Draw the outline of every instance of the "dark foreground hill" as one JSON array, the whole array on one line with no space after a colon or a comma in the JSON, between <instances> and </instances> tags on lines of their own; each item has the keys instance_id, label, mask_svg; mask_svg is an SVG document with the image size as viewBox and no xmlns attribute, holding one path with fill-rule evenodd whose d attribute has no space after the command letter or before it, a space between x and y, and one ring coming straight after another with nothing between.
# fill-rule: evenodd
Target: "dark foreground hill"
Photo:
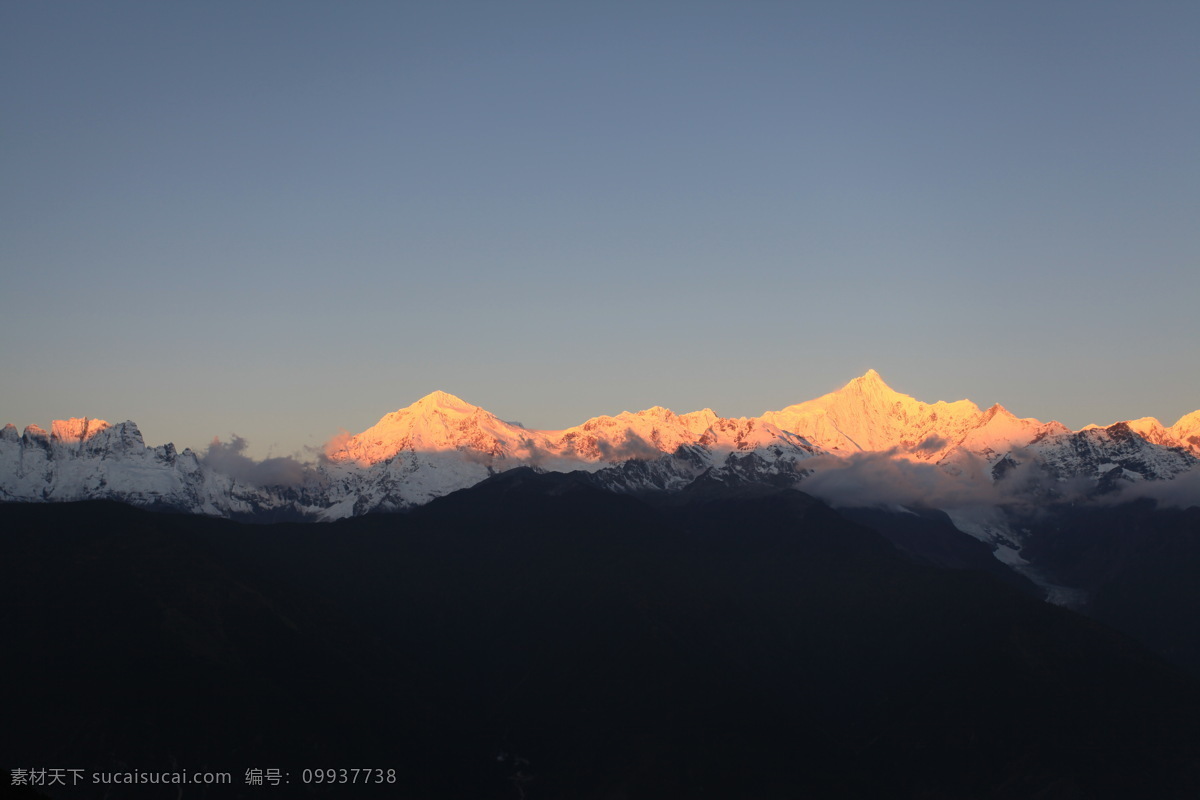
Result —
<instances>
[{"instance_id":1,"label":"dark foreground hill","mask_svg":"<svg viewBox=\"0 0 1200 800\"><path fill-rule=\"evenodd\" d=\"M230 771L231 787L186 786L181 797L644 798L999 798L1192 797L1200 790L1200 700L1196 682L1122 637L985 574L914 564L878 535L795 491L657 509L564 476L514 471L404 515L363 518L330 525L244 526L220 520L152 514L112 504L0 505L0 630L3 634L1 767L101 770ZM396 782L381 787L304 785L305 769L394 769ZM50 797L175 797L161 788L82 785L42 789ZM280 769L288 785L246 786L247 769Z\"/></svg>"},{"instance_id":2,"label":"dark foreground hill","mask_svg":"<svg viewBox=\"0 0 1200 800\"><path fill-rule=\"evenodd\" d=\"M1132 636L1197 677L1200 672L1200 506L1186 509L1158 508L1150 500L1103 508L1056 509L1042 514L1023 553L1057 581L1082 591L1087 598L1084 613Z\"/></svg>"}]
</instances>

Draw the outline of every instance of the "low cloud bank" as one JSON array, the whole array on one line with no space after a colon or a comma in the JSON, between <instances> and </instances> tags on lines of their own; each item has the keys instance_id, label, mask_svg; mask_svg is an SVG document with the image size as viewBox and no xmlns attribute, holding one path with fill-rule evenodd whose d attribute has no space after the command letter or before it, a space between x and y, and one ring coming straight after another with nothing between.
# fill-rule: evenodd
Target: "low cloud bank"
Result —
<instances>
[{"instance_id":1,"label":"low cloud bank","mask_svg":"<svg viewBox=\"0 0 1200 800\"><path fill-rule=\"evenodd\" d=\"M819 456L800 463L800 468L813 471L800 484L801 489L838 508L869 506L956 506L992 502L996 491L978 470L966 470L958 476L927 462L914 461L898 455L896 450L875 452L862 452L844 456Z\"/></svg>"},{"instance_id":2,"label":"low cloud bank","mask_svg":"<svg viewBox=\"0 0 1200 800\"><path fill-rule=\"evenodd\" d=\"M248 445L247 440L232 433L227 444L215 436L200 458L204 464L215 471L229 476L239 481L259 486L275 486L294 487L303 484L310 475L311 466L293 457L269 457L259 461L243 454Z\"/></svg>"},{"instance_id":3,"label":"low cloud bank","mask_svg":"<svg viewBox=\"0 0 1200 800\"><path fill-rule=\"evenodd\" d=\"M1112 502L1125 502L1137 499L1152 499L1160 508L1181 508L1200 507L1200 464L1181 474L1170 480L1144 481L1129 484L1105 498Z\"/></svg>"},{"instance_id":4,"label":"low cloud bank","mask_svg":"<svg viewBox=\"0 0 1200 800\"><path fill-rule=\"evenodd\" d=\"M812 472L800 484L801 489L838 508L870 506L952 507L1005 504L1033 504L1051 499L1070 502L1084 500L1095 484L1087 479L1060 481L1052 476L1033 458L1021 459L1005 473L1002 479L993 481L989 464L983 459L964 453L949 468L909 458L899 449L856 453L846 456L821 456L801 462L798 467ZM939 442L928 442L930 449L937 449Z\"/></svg>"},{"instance_id":5,"label":"low cloud bank","mask_svg":"<svg viewBox=\"0 0 1200 800\"><path fill-rule=\"evenodd\" d=\"M1048 501L1112 505L1142 499L1152 499L1161 507L1179 508L1200 507L1200 465L1169 480L1120 481L1110 490L1099 493L1097 481L1084 476L1060 480L1046 471L1033 454L1017 450L1012 453L1015 462L999 480L992 480L990 464L980 458L965 453L949 468L907 458L903 452L894 450L856 453L848 456L821 456L801 462L797 467L811 472L800 484L801 489L838 508L869 506L912 506L955 507L977 505L1036 505Z\"/></svg>"},{"instance_id":6,"label":"low cloud bank","mask_svg":"<svg viewBox=\"0 0 1200 800\"><path fill-rule=\"evenodd\" d=\"M630 428L625 431L626 440L618 444L613 444L601 439L597 440L596 444L603 460L608 461L622 461L634 459L641 460L654 460L667 454L641 437Z\"/></svg>"},{"instance_id":7,"label":"low cloud bank","mask_svg":"<svg viewBox=\"0 0 1200 800\"><path fill-rule=\"evenodd\" d=\"M669 455L639 435L630 428L625 431L625 442L613 443L598 437L594 443L596 451L601 461L617 463L629 460L651 461ZM532 466L541 466L549 464L561 464L565 461L592 462L593 458L581 452L573 441L563 442L558 450L542 447L532 438L525 438L514 453Z\"/></svg>"}]
</instances>

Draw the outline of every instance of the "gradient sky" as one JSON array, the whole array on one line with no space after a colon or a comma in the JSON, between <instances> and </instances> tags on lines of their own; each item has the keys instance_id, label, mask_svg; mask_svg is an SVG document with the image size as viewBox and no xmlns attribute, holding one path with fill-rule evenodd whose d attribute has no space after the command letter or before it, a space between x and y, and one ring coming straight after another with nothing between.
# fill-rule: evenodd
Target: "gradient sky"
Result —
<instances>
[{"instance_id":1,"label":"gradient sky","mask_svg":"<svg viewBox=\"0 0 1200 800\"><path fill-rule=\"evenodd\" d=\"M214 435L247 437L252 455L303 453L343 428L355 432L438 388L531 427L562 428L596 415L661 405L683 412L709 406L724 416L755 415L820 395L873 367L896 389L926 401L963 399L1077 427L1152 414L1168 424L1200 406L1200 3L1182 2L955 2L545 2L384 2L7 3L0 7L0 262L2 278L0 421L23 425L78 415L139 422L148 443L203 447Z\"/></svg>"}]
</instances>

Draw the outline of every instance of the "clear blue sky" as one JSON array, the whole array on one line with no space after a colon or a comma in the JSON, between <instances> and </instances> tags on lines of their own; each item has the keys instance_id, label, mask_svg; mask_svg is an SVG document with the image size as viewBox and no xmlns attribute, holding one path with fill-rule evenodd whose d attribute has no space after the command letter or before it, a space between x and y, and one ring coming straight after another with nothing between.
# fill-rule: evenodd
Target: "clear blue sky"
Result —
<instances>
[{"instance_id":1,"label":"clear blue sky","mask_svg":"<svg viewBox=\"0 0 1200 800\"><path fill-rule=\"evenodd\" d=\"M1076 427L1151 414L1167 423L1200 406L1200 3L1185 2L607 2L603 3L15 2L0 6L0 370L0 425L83 415L139 422L149 442L197 447L234 431L250 440L252 454L291 454L441 389L535 428L565 427L595 415L660 405L682 412L707 406L726 416L753 415L817 396L874 367L897 389L927 401L967 398Z\"/></svg>"}]
</instances>

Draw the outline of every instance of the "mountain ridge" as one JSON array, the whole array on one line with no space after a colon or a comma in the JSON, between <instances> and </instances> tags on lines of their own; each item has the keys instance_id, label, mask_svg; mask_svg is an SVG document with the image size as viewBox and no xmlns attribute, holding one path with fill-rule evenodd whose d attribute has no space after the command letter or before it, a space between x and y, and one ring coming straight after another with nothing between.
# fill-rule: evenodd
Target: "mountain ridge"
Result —
<instances>
[{"instance_id":1,"label":"mountain ridge","mask_svg":"<svg viewBox=\"0 0 1200 800\"><path fill-rule=\"evenodd\" d=\"M884 458L910 471L926 464L937 469L936 476L997 486L1007 475L1026 474L1033 465L1063 491L1079 490L1071 481L1085 481L1084 491L1100 491L1148 481L1169 480L1194 468L1200 451L1200 409L1168 427L1151 417L1073 431L1058 422L1017 417L998 403L982 411L972 400L926 403L892 389L873 368L831 393L755 417L725 418L708 409L679 414L661 406L594 417L562 430L536 430L509 422L448 392L437 390L385 416L365 431L332 439L314 464L296 464L294 470L256 470L251 459L219 450L177 452L172 444L148 448L132 420L114 425L88 416L54 421L49 432L30 424L21 435L11 423L0 432L0 500L38 502L106 497L229 517L286 511L323 519L410 508L519 465L557 473L578 470L596 474L617 491L674 491L705 474L718 480L798 483L814 472L864 464L863 459Z\"/></svg>"}]
</instances>

